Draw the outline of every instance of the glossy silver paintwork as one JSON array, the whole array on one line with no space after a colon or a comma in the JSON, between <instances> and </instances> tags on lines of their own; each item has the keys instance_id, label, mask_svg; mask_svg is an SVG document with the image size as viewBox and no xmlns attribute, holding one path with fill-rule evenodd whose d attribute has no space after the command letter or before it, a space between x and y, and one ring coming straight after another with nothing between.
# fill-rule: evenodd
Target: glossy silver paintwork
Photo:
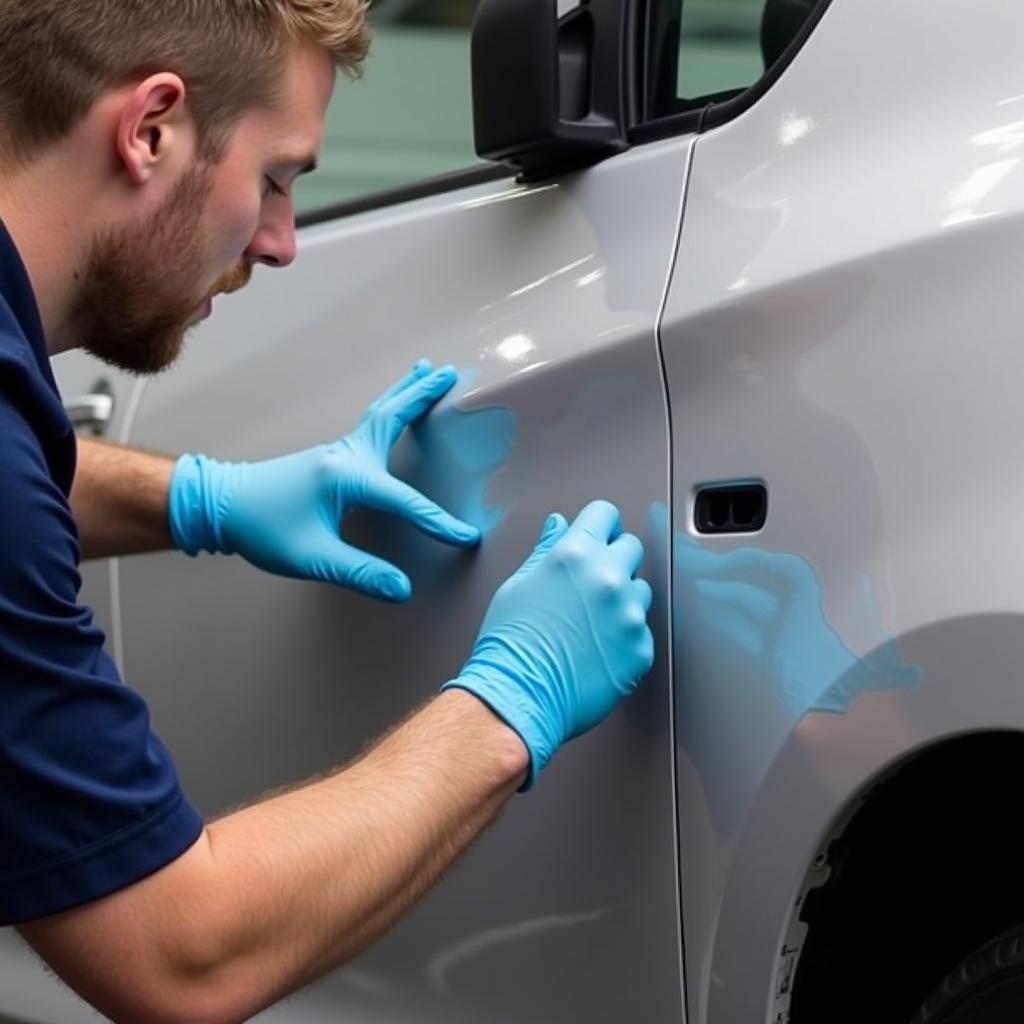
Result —
<instances>
[{"instance_id":1,"label":"glossy silver paintwork","mask_svg":"<svg viewBox=\"0 0 1024 1024\"><path fill-rule=\"evenodd\" d=\"M458 668L491 591L517 564L550 507L570 513L596 492L618 501L647 543L660 662L641 694L596 733L563 752L536 792L514 806L435 894L370 955L265 1019L273 1021L680 1021L673 772L675 768L689 1019L697 1024L760 1024L786 1012L775 996L780 949L814 850L867 784L889 766L944 738L973 729L1024 727L1018 680L1024 657L1024 556L1017 550L1024 306L1024 72L1017 52L1024 12L1010 1L978 7L952 0L834 0L813 37L776 85L746 114L701 138L648 146L549 187L488 186L308 231L300 264L222 305L180 370L144 390L132 441L231 457L270 455L345 430L368 399L422 353L459 364L469 382L396 456L399 470L490 528L483 550L468 558L363 517L352 534L411 568L418 595L407 609L385 609L321 587L268 579L229 559L126 559L118 572L128 678L151 698L158 727L179 754L186 786L208 812L344 758ZM757 537L695 539L689 527L694 489L709 482L761 478L770 488L769 522ZM0 1011L71 1024L82 1012L58 998L8 946L0 947L0 972L19 986ZM674 273L660 326L663 383L653 342L691 152L693 169ZM756 547L765 565L708 589L706 578L729 552ZM843 713L807 709L837 680L848 689ZM483 438L486 457L450 468L465 436ZM669 566L673 590L673 694L667 666ZM803 704L790 667L812 667ZM667 383L673 435L669 459L663 385Z\"/></svg>"},{"instance_id":2,"label":"glossy silver paintwork","mask_svg":"<svg viewBox=\"0 0 1024 1024\"><path fill-rule=\"evenodd\" d=\"M677 267L661 331L673 419L674 526L686 533L692 488L705 481L755 477L768 482L769 522L759 537L704 542L715 553L750 545L803 558L817 573L826 622L857 655L876 651L892 637L920 684L856 696L845 715L811 711L797 722L783 710L772 670L752 671L749 659L715 660L714 641L683 618L678 597L693 583L677 563L675 661L679 742L679 804L688 998L692 1020L717 1024L759 1024L773 1017L777 957L794 899L818 842L861 787L889 764L925 744L971 729L1024 727L1024 705L1016 694L1024 645L1024 559L1015 540L1022 490L1020 462L1024 240L1024 75L1018 51L1024 12L1018 3L969 4L928 0L835 0L808 44L772 90L745 115L697 141Z\"/></svg>"},{"instance_id":3,"label":"glossy silver paintwork","mask_svg":"<svg viewBox=\"0 0 1024 1024\"><path fill-rule=\"evenodd\" d=\"M495 513L483 549L468 558L368 515L353 525L353 536L409 568L417 592L407 608L391 608L321 586L270 580L234 560L165 558L122 563L126 672L151 698L156 724L180 758L185 787L208 812L339 763L455 673L469 650L490 594L527 554L549 510L573 511L599 493L621 504L628 526L643 532L646 503L667 491L667 428L654 330L672 259L688 151L685 140L655 147L576 179L530 188L505 182L310 231L295 271L269 276L217 314L178 372L148 387L133 442L244 458L305 445L351 428L367 401L422 354L460 366L470 389L457 402L477 430L498 429L497 448L506 443L508 413L515 419L514 444L502 465L485 459L489 479L451 481L449 460L425 456L446 446L430 429L397 452L395 467L464 515L466 494L483 483L484 506ZM533 795L516 800L505 817L414 915L356 965L269 1017L289 1021L296 1005L308 1005L331 1019L561 1022L575 1004L592 1020L618 1021L637 1006L647 1018L681 1013L667 661L663 661L637 701L591 737L563 754ZM655 564L653 581L662 599L658 632L665 650L666 579ZM436 432L452 427L440 409Z\"/></svg>"},{"instance_id":4,"label":"glossy silver paintwork","mask_svg":"<svg viewBox=\"0 0 1024 1024\"><path fill-rule=\"evenodd\" d=\"M219 303L178 369L146 386L130 440L141 445L232 458L268 456L333 437L353 427L366 403L423 354L463 370L461 390L395 451L396 470L487 529L487 539L476 554L457 553L378 516L353 516L345 534L408 568L416 590L408 607L388 607L329 587L268 577L234 559L169 555L121 560L119 578L126 678L150 700L156 727L175 754L187 793L209 814L342 762L459 671L492 593L530 551L550 510L572 514L596 495L620 504L627 528L648 535L647 507L668 498L668 429L655 329L673 260L690 142L674 139L556 183L529 187L503 181L306 231L298 264L288 272L259 273L248 292ZM533 793L515 799L506 814L414 914L358 962L264 1017L282 1021L526 1022L678 1020L682 1014L668 659L663 656L638 696L599 729L560 753ZM659 650L668 652L667 574L653 561L648 575L657 595L653 621Z\"/></svg>"}]
</instances>

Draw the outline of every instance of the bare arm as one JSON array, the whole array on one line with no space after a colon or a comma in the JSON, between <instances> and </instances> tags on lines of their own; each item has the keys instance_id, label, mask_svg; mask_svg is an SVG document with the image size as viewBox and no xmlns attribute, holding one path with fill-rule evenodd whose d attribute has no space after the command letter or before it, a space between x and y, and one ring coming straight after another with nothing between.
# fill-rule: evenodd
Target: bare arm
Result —
<instances>
[{"instance_id":1,"label":"bare arm","mask_svg":"<svg viewBox=\"0 0 1024 1024\"><path fill-rule=\"evenodd\" d=\"M522 782L529 761L523 742L476 697L455 689L437 697L346 770L244 809L211 824L188 853L150 878L95 903L20 927L23 935L73 988L115 1021L200 1023L242 1020L352 958L395 922L433 883L493 818Z\"/></svg>"},{"instance_id":2,"label":"bare arm","mask_svg":"<svg viewBox=\"0 0 1024 1024\"><path fill-rule=\"evenodd\" d=\"M459 519L388 472L389 451L407 426L422 418L451 390L457 376L453 368L433 369L423 360L405 377L372 403L351 434L338 440L255 462L224 462L198 454L180 459L88 439L78 441L79 463L71 498L85 559L158 551L174 547L193 555L201 551L236 554L261 569L281 575L337 584L389 601L404 601L411 595L411 582L399 568L349 546L338 529L350 508L366 507L399 515L436 540L462 548L474 547L480 540L480 529Z\"/></svg>"},{"instance_id":3,"label":"bare arm","mask_svg":"<svg viewBox=\"0 0 1024 1024\"><path fill-rule=\"evenodd\" d=\"M88 439L78 438L78 465L71 495L71 506L79 529L83 559L110 557L170 549L172 544L168 521L168 491L175 463L170 457Z\"/></svg>"}]
</instances>

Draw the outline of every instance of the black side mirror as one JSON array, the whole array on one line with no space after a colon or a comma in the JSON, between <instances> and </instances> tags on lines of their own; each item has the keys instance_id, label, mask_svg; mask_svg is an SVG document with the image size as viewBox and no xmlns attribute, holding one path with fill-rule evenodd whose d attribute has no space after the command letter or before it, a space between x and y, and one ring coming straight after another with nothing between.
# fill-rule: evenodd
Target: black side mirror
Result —
<instances>
[{"instance_id":1,"label":"black side mirror","mask_svg":"<svg viewBox=\"0 0 1024 1024\"><path fill-rule=\"evenodd\" d=\"M630 0L481 0L473 27L471 54L476 151L484 159L507 163L519 171L523 179L535 180L590 165L627 148L628 111L633 100L631 93L632 57L635 50Z\"/></svg>"}]
</instances>

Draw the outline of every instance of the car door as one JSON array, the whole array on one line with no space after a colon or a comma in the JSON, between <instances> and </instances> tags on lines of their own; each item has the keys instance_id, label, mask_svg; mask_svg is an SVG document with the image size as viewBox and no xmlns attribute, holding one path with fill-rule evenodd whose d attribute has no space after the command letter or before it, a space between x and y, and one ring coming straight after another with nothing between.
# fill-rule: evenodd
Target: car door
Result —
<instances>
[{"instance_id":1,"label":"car door","mask_svg":"<svg viewBox=\"0 0 1024 1024\"><path fill-rule=\"evenodd\" d=\"M447 183L439 193L322 221L306 216L298 263L278 275L259 271L248 291L220 303L175 371L145 384L127 440L164 451L200 450L219 458L262 458L339 436L354 426L367 402L424 355L460 368L460 390L400 445L394 469L486 532L479 552L450 552L382 516L358 515L345 522L345 536L404 565L416 589L407 607L388 607L329 587L268 577L235 559L173 555L124 559L117 564L125 675L150 701L155 726L176 756L185 790L208 815L341 764L460 671L492 592L527 556L549 511L573 516L591 498L606 497L621 506L626 527L646 537L650 503L667 500L667 424L655 328L673 257L691 141L687 135L633 150L585 172L519 185L510 174L479 184ZM564 751L532 794L519 798L474 850L401 926L355 963L266 1016L274 1020L442 1021L678 1019L682 1013L668 662L663 656L638 696L601 729ZM665 566L651 562L646 571L659 597L653 616L659 649L667 651ZM36 1020L77 1019L10 998L0 1011Z\"/></svg>"},{"instance_id":2,"label":"car door","mask_svg":"<svg viewBox=\"0 0 1024 1024\"><path fill-rule=\"evenodd\" d=\"M223 305L177 372L147 386L131 441L168 450L200 449L221 458L259 458L345 433L371 398L423 355L460 368L461 390L407 439L394 457L396 471L486 532L480 551L469 556L446 550L379 516L353 516L345 531L354 541L407 567L416 591L408 607L392 608L321 586L271 579L234 560L170 556L121 562L126 673L150 700L157 727L177 756L186 790L208 814L344 762L459 671L491 594L528 554L549 511L573 513L594 496L618 503L627 527L647 537L649 505L667 499L667 425L654 328L673 253L689 149L684 138L637 150L590 171L532 186L501 180L307 228L296 270L259 278L249 293ZM668 663L663 657L636 699L602 728L563 753L534 794L516 799L504 817L411 917L357 962L291 1002L271 1019L563 1021L576 1013L596 1022L681 1016ZM663 564L646 567L660 599L654 614L660 650L666 650L667 592Z\"/></svg>"}]
</instances>

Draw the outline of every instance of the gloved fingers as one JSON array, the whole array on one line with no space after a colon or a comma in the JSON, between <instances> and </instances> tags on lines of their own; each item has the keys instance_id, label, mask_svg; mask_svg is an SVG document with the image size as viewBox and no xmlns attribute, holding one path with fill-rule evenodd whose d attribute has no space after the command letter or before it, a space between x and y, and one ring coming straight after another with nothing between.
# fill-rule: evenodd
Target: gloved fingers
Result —
<instances>
[{"instance_id":1,"label":"gloved fingers","mask_svg":"<svg viewBox=\"0 0 1024 1024\"><path fill-rule=\"evenodd\" d=\"M608 543L616 539L621 531L621 516L616 506L606 500L594 500L583 508L570 527L570 532L583 532L602 543Z\"/></svg>"},{"instance_id":2,"label":"gloved fingers","mask_svg":"<svg viewBox=\"0 0 1024 1024\"><path fill-rule=\"evenodd\" d=\"M370 481L362 500L366 506L382 511L396 514L408 521L428 535L449 544L460 547L470 547L479 543L481 536L478 528L457 518L404 482L387 474L381 474Z\"/></svg>"},{"instance_id":3,"label":"gloved fingers","mask_svg":"<svg viewBox=\"0 0 1024 1024\"><path fill-rule=\"evenodd\" d=\"M634 678L634 687L653 667L656 653L653 633L648 626L645 630L638 654L641 662L639 674Z\"/></svg>"},{"instance_id":4,"label":"gloved fingers","mask_svg":"<svg viewBox=\"0 0 1024 1024\"><path fill-rule=\"evenodd\" d=\"M569 525L564 515L560 513L551 513L543 525L535 552L542 549L542 554L550 549L567 530Z\"/></svg>"},{"instance_id":5,"label":"gloved fingers","mask_svg":"<svg viewBox=\"0 0 1024 1024\"><path fill-rule=\"evenodd\" d=\"M542 528L538 543L512 578L517 579L532 570L548 553L569 529L569 525L564 515L560 513L553 513L548 516Z\"/></svg>"},{"instance_id":6,"label":"gloved fingers","mask_svg":"<svg viewBox=\"0 0 1024 1024\"><path fill-rule=\"evenodd\" d=\"M394 603L404 602L411 596L412 586L408 576L394 565L378 557L354 547L339 538L338 544L328 555L322 556L322 560L314 572L317 577L378 599Z\"/></svg>"},{"instance_id":7,"label":"gloved fingers","mask_svg":"<svg viewBox=\"0 0 1024 1024\"><path fill-rule=\"evenodd\" d=\"M362 419L365 419L379 410L382 405L404 392L412 385L432 372L432 365L430 360L424 358L417 361L410 372L386 390L369 405Z\"/></svg>"},{"instance_id":8,"label":"gloved fingers","mask_svg":"<svg viewBox=\"0 0 1024 1024\"><path fill-rule=\"evenodd\" d=\"M633 599L637 601L645 613L649 612L653 602L653 590L647 581L641 578L637 578L631 582L631 588Z\"/></svg>"},{"instance_id":9,"label":"gloved fingers","mask_svg":"<svg viewBox=\"0 0 1024 1024\"><path fill-rule=\"evenodd\" d=\"M456 383L459 375L453 366L445 366L415 381L402 392L381 405L374 415L380 416L385 427L384 442L389 450L404 429L428 412Z\"/></svg>"},{"instance_id":10,"label":"gloved fingers","mask_svg":"<svg viewBox=\"0 0 1024 1024\"><path fill-rule=\"evenodd\" d=\"M627 576L631 577L639 570L644 558L644 548L642 542L633 534L627 533L619 536L609 547L609 552L618 566L625 572Z\"/></svg>"}]
</instances>

